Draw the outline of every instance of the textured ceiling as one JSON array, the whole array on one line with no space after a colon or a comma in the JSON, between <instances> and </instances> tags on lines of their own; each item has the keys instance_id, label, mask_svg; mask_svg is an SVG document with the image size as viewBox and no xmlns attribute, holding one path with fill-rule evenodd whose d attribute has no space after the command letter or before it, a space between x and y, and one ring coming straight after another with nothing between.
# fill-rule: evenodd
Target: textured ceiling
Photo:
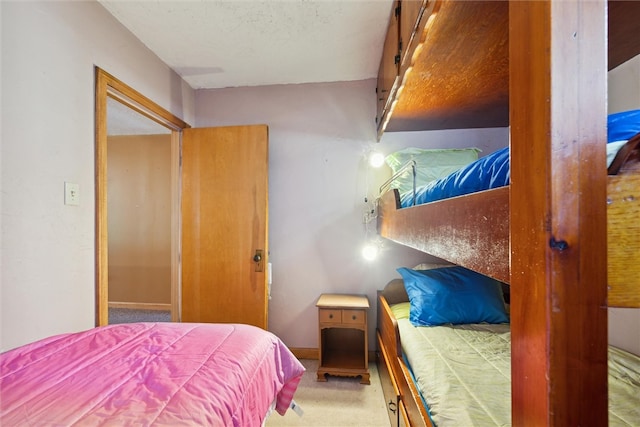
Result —
<instances>
[{"instance_id":1,"label":"textured ceiling","mask_svg":"<svg viewBox=\"0 0 640 427\"><path fill-rule=\"evenodd\" d=\"M362 80L376 77L390 11L392 0L203 0L170 1L99 0L106 9L169 66L182 76L194 89L300 83Z\"/></svg>"}]
</instances>

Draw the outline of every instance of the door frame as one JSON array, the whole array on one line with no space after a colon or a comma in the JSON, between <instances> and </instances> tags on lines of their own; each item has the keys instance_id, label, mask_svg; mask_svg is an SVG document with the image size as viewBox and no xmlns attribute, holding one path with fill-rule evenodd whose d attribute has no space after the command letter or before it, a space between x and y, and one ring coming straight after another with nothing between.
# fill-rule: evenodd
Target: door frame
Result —
<instances>
[{"instance_id":1,"label":"door frame","mask_svg":"<svg viewBox=\"0 0 640 427\"><path fill-rule=\"evenodd\" d=\"M180 273L179 262L180 240L180 168L179 163L181 130L191 127L179 118L113 76L96 66L95 71L95 174L95 242L96 246L95 263L95 287L96 293L95 322L96 326L108 325L108 229L107 206L107 98L111 98L119 102L165 127L171 131L171 179L172 183L171 224L171 305L172 321L180 321Z\"/></svg>"}]
</instances>

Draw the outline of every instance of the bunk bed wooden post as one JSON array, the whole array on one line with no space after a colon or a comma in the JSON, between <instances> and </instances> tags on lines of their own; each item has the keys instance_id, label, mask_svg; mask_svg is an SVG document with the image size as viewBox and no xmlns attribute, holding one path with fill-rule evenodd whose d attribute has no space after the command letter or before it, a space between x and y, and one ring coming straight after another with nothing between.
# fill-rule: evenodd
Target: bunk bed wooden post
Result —
<instances>
[{"instance_id":1,"label":"bunk bed wooden post","mask_svg":"<svg viewBox=\"0 0 640 427\"><path fill-rule=\"evenodd\" d=\"M512 393L512 418L514 426L546 425L551 426L587 425L607 425L607 377L606 244L606 180L604 143L606 139L606 91L607 55L606 4L605 0L524 2L510 1L509 22L511 161L510 221L511 233Z\"/></svg>"}]
</instances>

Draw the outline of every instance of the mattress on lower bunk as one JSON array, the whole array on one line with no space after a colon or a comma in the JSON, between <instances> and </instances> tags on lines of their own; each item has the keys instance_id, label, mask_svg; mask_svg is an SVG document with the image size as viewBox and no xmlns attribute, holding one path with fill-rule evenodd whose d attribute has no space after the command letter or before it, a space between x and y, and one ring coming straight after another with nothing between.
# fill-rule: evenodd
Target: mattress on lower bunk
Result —
<instances>
[{"instance_id":1,"label":"mattress on lower bunk","mask_svg":"<svg viewBox=\"0 0 640 427\"><path fill-rule=\"evenodd\" d=\"M409 320L409 302L390 306L397 320L404 356L407 361L433 421L438 427L455 426L505 426L511 423L510 329L508 324L477 324L430 327L414 327ZM640 358L611 346L609 352L609 426L640 426L640 406L638 400L640 393Z\"/></svg>"}]
</instances>

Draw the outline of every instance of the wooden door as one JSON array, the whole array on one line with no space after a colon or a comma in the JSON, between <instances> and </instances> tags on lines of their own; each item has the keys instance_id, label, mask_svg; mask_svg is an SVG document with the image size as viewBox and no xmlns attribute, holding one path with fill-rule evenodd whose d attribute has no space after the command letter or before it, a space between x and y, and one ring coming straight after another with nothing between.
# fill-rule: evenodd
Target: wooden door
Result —
<instances>
[{"instance_id":1,"label":"wooden door","mask_svg":"<svg viewBox=\"0 0 640 427\"><path fill-rule=\"evenodd\" d=\"M184 129L182 143L182 252L182 322L246 323L266 329L268 292L266 271L268 248L268 129L266 125Z\"/></svg>"}]
</instances>

